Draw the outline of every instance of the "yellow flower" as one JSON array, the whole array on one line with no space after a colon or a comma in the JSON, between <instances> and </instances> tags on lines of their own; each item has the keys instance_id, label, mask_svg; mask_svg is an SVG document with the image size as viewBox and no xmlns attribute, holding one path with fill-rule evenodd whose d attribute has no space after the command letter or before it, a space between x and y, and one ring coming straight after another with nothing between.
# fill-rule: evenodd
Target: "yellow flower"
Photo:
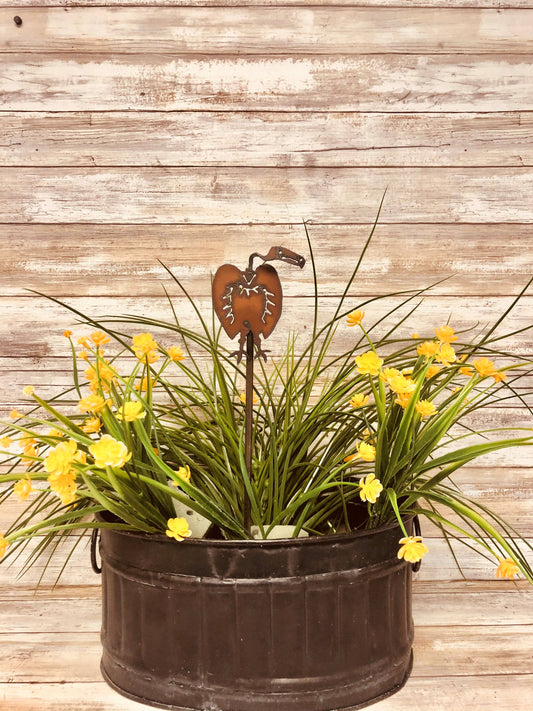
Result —
<instances>
[{"instance_id":1,"label":"yellow flower","mask_svg":"<svg viewBox=\"0 0 533 711\"><path fill-rule=\"evenodd\" d=\"M9 415L10 419L14 420L19 418L23 417L23 414L18 411L19 410L14 409L12 409Z\"/></svg>"},{"instance_id":2,"label":"yellow flower","mask_svg":"<svg viewBox=\"0 0 533 711\"><path fill-rule=\"evenodd\" d=\"M506 380L506 376L507 377L505 373L500 371L495 371L495 372L491 374L496 384L497 383Z\"/></svg>"},{"instance_id":3,"label":"yellow flower","mask_svg":"<svg viewBox=\"0 0 533 711\"><path fill-rule=\"evenodd\" d=\"M448 325L445 325L439 328L435 328L435 332L438 340L442 343L449 343L453 342L457 340L457 336L454 335L455 333L454 329Z\"/></svg>"},{"instance_id":4,"label":"yellow flower","mask_svg":"<svg viewBox=\"0 0 533 711\"><path fill-rule=\"evenodd\" d=\"M21 462L27 462L31 463L38 455L38 450L33 443L28 443L24 448L22 454L26 456L21 456Z\"/></svg>"},{"instance_id":5,"label":"yellow flower","mask_svg":"<svg viewBox=\"0 0 533 711\"><path fill-rule=\"evenodd\" d=\"M96 467L101 468L105 468L106 466L121 467L131 458L131 453L128 453L127 447L124 443L113 438L112 436L106 434L93 444L89 446L89 451L94 458Z\"/></svg>"},{"instance_id":6,"label":"yellow flower","mask_svg":"<svg viewBox=\"0 0 533 711\"><path fill-rule=\"evenodd\" d=\"M167 349L167 355L172 361L176 362L184 360L186 356L184 354L182 350L179 346L172 346Z\"/></svg>"},{"instance_id":7,"label":"yellow flower","mask_svg":"<svg viewBox=\"0 0 533 711\"><path fill-rule=\"evenodd\" d=\"M459 373L468 377L474 376L474 372L472 368L468 366L464 366L464 367L459 368Z\"/></svg>"},{"instance_id":8,"label":"yellow flower","mask_svg":"<svg viewBox=\"0 0 533 711\"><path fill-rule=\"evenodd\" d=\"M168 528L166 531L166 535L179 541L183 541L185 538L190 536L191 532L188 526L188 524L185 518L172 518L167 521Z\"/></svg>"},{"instance_id":9,"label":"yellow flower","mask_svg":"<svg viewBox=\"0 0 533 711\"><path fill-rule=\"evenodd\" d=\"M378 497L383 490L383 487L380 481L376 479L374 474L369 474L365 478L360 480L359 484L361 488L359 493L362 501L367 501L371 503L375 503Z\"/></svg>"},{"instance_id":10,"label":"yellow flower","mask_svg":"<svg viewBox=\"0 0 533 711\"><path fill-rule=\"evenodd\" d=\"M129 402L124 402L119 412L117 412L116 416L118 420L122 420L127 422L131 422L142 419L146 416L146 412L143 411L143 406L141 402L137 401L127 401Z\"/></svg>"},{"instance_id":11,"label":"yellow flower","mask_svg":"<svg viewBox=\"0 0 533 711\"><path fill-rule=\"evenodd\" d=\"M34 490L32 489L31 480L28 475L25 479L21 479L15 484L13 488L13 492L18 499L22 502L26 500L28 497Z\"/></svg>"},{"instance_id":12,"label":"yellow flower","mask_svg":"<svg viewBox=\"0 0 533 711\"><path fill-rule=\"evenodd\" d=\"M147 355L151 354L152 351L156 351L158 346L152 335L149 333L141 333L134 336L132 340L134 353L135 352L136 357L142 360Z\"/></svg>"},{"instance_id":13,"label":"yellow flower","mask_svg":"<svg viewBox=\"0 0 533 711\"><path fill-rule=\"evenodd\" d=\"M393 377L400 375L402 375L398 369L390 367L386 367L381 371L380 375L380 379L388 384L389 380Z\"/></svg>"},{"instance_id":14,"label":"yellow flower","mask_svg":"<svg viewBox=\"0 0 533 711\"><path fill-rule=\"evenodd\" d=\"M369 396L362 393L356 393L349 399L349 404L354 408L359 408L365 406L369 400Z\"/></svg>"},{"instance_id":15,"label":"yellow flower","mask_svg":"<svg viewBox=\"0 0 533 711\"><path fill-rule=\"evenodd\" d=\"M115 379L115 374L113 370L110 366L107 360L100 360L95 364L89 364L88 368L84 372L85 377L90 381L100 381L104 383L112 383Z\"/></svg>"},{"instance_id":16,"label":"yellow flower","mask_svg":"<svg viewBox=\"0 0 533 711\"><path fill-rule=\"evenodd\" d=\"M23 394L27 396L31 396L34 392L34 386L30 385L28 385L23 388Z\"/></svg>"},{"instance_id":17,"label":"yellow flower","mask_svg":"<svg viewBox=\"0 0 533 711\"><path fill-rule=\"evenodd\" d=\"M357 370L360 374L377 375L384 361L373 351L369 351L355 357L355 361L357 366Z\"/></svg>"},{"instance_id":18,"label":"yellow flower","mask_svg":"<svg viewBox=\"0 0 533 711\"><path fill-rule=\"evenodd\" d=\"M441 369L439 365L435 364L431 364L433 365L430 365L426 373L426 378L429 379L440 372Z\"/></svg>"},{"instance_id":19,"label":"yellow flower","mask_svg":"<svg viewBox=\"0 0 533 711\"><path fill-rule=\"evenodd\" d=\"M94 418L89 418L85 420L81 428L86 434L97 433L101 429L102 423L98 417L92 417Z\"/></svg>"},{"instance_id":20,"label":"yellow flower","mask_svg":"<svg viewBox=\"0 0 533 711\"><path fill-rule=\"evenodd\" d=\"M147 375L140 380L140 381L135 387L138 391L142 392L143 391L147 391L149 382L152 387L155 383L155 379L153 378L148 379Z\"/></svg>"},{"instance_id":21,"label":"yellow flower","mask_svg":"<svg viewBox=\"0 0 533 711\"><path fill-rule=\"evenodd\" d=\"M396 399L395 398L395 403L399 405L404 409L407 407L411 399L412 395L412 393L400 393Z\"/></svg>"},{"instance_id":22,"label":"yellow flower","mask_svg":"<svg viewBox=\"0 0 533 711\"><path fill-rule=\"evenodd\" d=\"M66 338L70 338L71 335L72 337L72 331L68 330L65 330L63 333L64 337Z\"/></svg>"},{"instance_id":23,"label":"yellow flower","mask_svg":"<svg viewBox=\"0 0 533 711\"><path fill-rule=\"evenodd\" d=\"M9 545L9 543L4 537L1 533L0 535L0 557L1 559L4 555L6 550Z\"/></svg>"},{"instance_id":24,"label":"yellow flower","mask_svg":"<svg viewBox=\"0 0 533 711\"><path fill-rule=\"evenodd\" d=\"M52 490L59 495L63 504L66 505L73 503L76 499L76 495L77 485L75 479L75 470L69 470L68 472L55 474L51 474L47 479Z\"/></svg>"},{"instance_id":25,"label":"yellow flower","mask_svg":"<svg viewBox=\"0 0 533 711\"><path fill-rule=\"evenodd\" d=\"M111 406L111 400L106 400L101 396L97 394L93 394L80 400L78 404L79 409L83 412L89 412L95 414L99 413L104 409L106 405Z\"/></svg>"},{"instance_id":26,"label":"yellow flower","mask_svg":"<svg viewBox=\"0 0 533 711\"><path fill-rule=\"evenodd\" d=\"M363 318L364 318L365 312L360 310L356 310L347 315L347 322L348 326L352 327L360 324Z\"/></svg>"},{"instance_id":27,"label":"yellow flower","mask_svg":"<svg viewBox=\"0 0 533 711\"><path fill-rule=\"evenodd\" d=\"M103 345L110 342L110 338L106 334L99 330L97 330L90 334L89 338L98 348Z\"/></svg>"},{"instance_id":28,"label":"yellow flower","mask_svg":"<svg viewBox=\"0 0 533 711\"><path fill-rule=\"evenodd\" d=\"M397 556L411 563L415 563L421 560L424 555L428 552L428 548L422 542L422 536L409 536L402 538L399 542L401 547L398 552Z\"/></svg>"},{"instance_id":29,"label":"yellow flower","mask_svg":"<svg viewBox=\"0 0 533 711\"><path fill-rule=\"evenodd\" d=\"M439 348L439 344L434 341L426 341L417 346L417 353L419 356L423 356L427 358L431 358L438 352Z\"/></svg>"},{"instance_id":30,"label":"yellow flower","mask_svg":"<svg viewBox=\"0 0 533 711\"><path fill-rule=\"evenodd\" d=\"M513 579L515 575L519 573L519 567L513 560L509 559L499 559L499 563L498 567L496 571L496 577L506 578Z\"/></svg>"},{"instance_id":31,"label":"yellow flower","mask_svg":"<svg viewBox=\"0 0 533 711\"><path fill-rule=\"evenodd\" d=\"M408 394L413 392L415 388L415 384L413 381L401 374L391 376L388 381L389 386L391 390L397 394Z\"/></svg>"},{"instance_id":32,"label":"yellow flower","mask_svg":"<svg viewBox=\"0 0 533 711\"><path fill-rule=\"evenodd\" d=\"M69 441L59 443L55 448L51 449L44 461L45 470L52 475L57 475L68 474L71 469L72 462L75 461L75 456L77 448L77 443L73 440L67 440Z\"/></svg>"},{"instance_id":33,"label":"yellow flower","mask_svg":"<svg viewBox=\"0 0 533 711\"><path fill-rule=\"evenodd\" d=\"M411 334L411 338L416 339L418 339L420 336L418 332L415 332Z\"/></svg>"},{"instance_id":34,"label":"yellow flower","mask_svg":"<svg viewBox=\"0 0 533 711\"><path fill-rule=\"evenodd\" d=\"M422 419L433 415L437 413L437 409L431 401L425 400L421 400L415 404L415 408L419 413Z\"/></svg>"},{"instance_id":35,"label":"yellow flower","mask_svg":"<svg viewBox=\"0 0 533 711\"><path fill-rule=\"evenodd\" d=\"M191 474L190 469L188 465L184 465L186 466L179 467L175 472L178 476L186 482L190 482L191 476ZM172 481L173 485L177 486L178 484L177 482L173 482Z\"/></svg>"},{"instance_id":36,"label":"yellow flower","mask_svg":"<svg viewBox=\"0 0 533 711\"><path fill-rule=\"evenodd\" d=\"M454 350L452 346L447 343L443 343L440 347L438 351L435 356L436 360L446 366L448 366L456 360L456 355Z\"/></svg>"},{"instance_id":37,"label":"yellow flower","mask_svg":"<svg viewBox=\"0 0 533 711\"><path fill-rule=\"evenodd\" d=\"M60 430L53 428L52 428L48 431L47 436L52 437L63 437L64 435Z\"/></svg>"},{"instance_id":38,"label":"yellow flower","mask_svg":"<svg viewBox=\"0 0 533 711\"><path fill-rule=\"evenodd\" d=\"M484 356L473 361L472 364L476 370L479 376L483 378L489 376L493 376L496 371L494 362Z\"/></svg>"},{"instance_id":39,"label":"yellow flower","mask_svg":"<svg viewBox=\"0 0 533 711\"><path fill-rule=\"evenodd\" d=\"M0 439L0 445L4 448L9 448L13 441L9 436L6 436Z\"/></svg>"},{"instance_id":40,"label":"yellow flower","mask_svg":"<svg viewBox=\"0 0 533 711\"><path fill-rule=\"evenodd\" d=\"M244 404L246 404L246 396L245 392L242 392L239 396L239 400ZM252 400L253 404L255 404L259 402L259 398L254 394Z\"/></svg>"},{"instance_id":41,"label":"yellow flower","mask_svg":"<svg viewBox=\"0 0 533 711\"><path fill-rule=\"evenodd\" d=\"M78 345L82 345L85 348L89 348L91 347L91 343L90 343L88 338L83 336L78 338L77 343Z\"/></svg>"},{"instance_id":42,"label":"yellow flower","mask_svg":"<svg viewBox=\"0 0 533 711\"><path fill-rule=\"evenodd\" d=\"M375 460L376 452L375 447L368 443L363 441L356 446L357 452L357 456L365 461L370 462Z\"/></svg>"},{"instance_id":43,"label":"yellow flower","mask_svg":"<svg viewBox=\"0 0 533 711\"><path fill-rule=\"evenodd\" d=\"M84 351L80 351L77 355L78 358L81 359L88 361L88 355L87 351L83 350Z\"/></svg>"}]
</instances>

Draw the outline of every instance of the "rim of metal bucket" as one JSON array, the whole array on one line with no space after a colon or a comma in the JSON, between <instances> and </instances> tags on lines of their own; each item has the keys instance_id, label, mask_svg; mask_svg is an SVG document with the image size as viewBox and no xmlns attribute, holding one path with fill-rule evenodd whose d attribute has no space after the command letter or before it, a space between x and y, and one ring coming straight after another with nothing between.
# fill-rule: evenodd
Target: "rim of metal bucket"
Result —
<instances>
[{"instance_id":1,"label":"rim of metal bucket","mask_svg":"<svg viewBox=\"0 0 533 711\"><path fill-rule=\"evenodd\" d=\"M374 536L378 533L400 527L398 522L394 521L371 529L357 529L349 532L297 538L255 539L226 539L186 538L183 542L190 546L203 546L207 544L214 548L236 548L242 546L247 546L271 548L281 547L286 548L288 544L298 547L330 545L328 544L369 536ZM113 532L130 537L145 539L149 538L155 541L170 541L169 537L164 534L108 528ZM416 535L420 535L420 527L417 516L407 516L402 519L405 523L414 520ZM100 513L95 515L98 521L106 521L106 518Z\"/></svg>"}]
</instances>

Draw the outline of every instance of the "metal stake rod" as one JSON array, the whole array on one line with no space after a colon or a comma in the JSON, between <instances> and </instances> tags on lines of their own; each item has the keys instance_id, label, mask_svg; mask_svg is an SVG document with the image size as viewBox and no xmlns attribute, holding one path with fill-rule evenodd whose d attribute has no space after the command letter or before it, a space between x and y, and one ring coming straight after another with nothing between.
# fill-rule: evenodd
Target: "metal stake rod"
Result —
<instances>
[{"instance_id":1,"label":"metal stake rod","mask_svg":"<svg viewBox=\"0 0 533 711\"><path fill-rule=\"evenodd\" d=\"M252 331L248 331L246 345L246 377L245 400L245 465L249 481L252 482L252 436L253 414L253 372L254 350L254 337ZM249 534L251 531L251 501L245 487L244 494L244 528Z\"/></svg>"},{"instance_id":2,"label":"metal stake rod","mask_svg":"<svg viewBox=\"0 0 533 711\"><path fill-rule=\"evenodd\" d=\"M239 334L239 350L232 354L236 356L238 364L246 354L245 427L245 467L249 481L252 482L253 391L253 364L255 347L257 357L267 358L267 352L263 350L261 340L269 337L278 322L282 307L282 288L277 272L270 264L262 264L254 270L253 263L256 258L268 262L279 260L303 268L306 259L296 253L281 246L273 246L265 256L256 252L250 255L247 268L242 270L232 264L225 264L217 269L212 282L212 298L215 311L227 335L233 339ZM251 501L245 486L244 492L243 513L244 529L251 535Z\"/></svg>"}]
</instances>

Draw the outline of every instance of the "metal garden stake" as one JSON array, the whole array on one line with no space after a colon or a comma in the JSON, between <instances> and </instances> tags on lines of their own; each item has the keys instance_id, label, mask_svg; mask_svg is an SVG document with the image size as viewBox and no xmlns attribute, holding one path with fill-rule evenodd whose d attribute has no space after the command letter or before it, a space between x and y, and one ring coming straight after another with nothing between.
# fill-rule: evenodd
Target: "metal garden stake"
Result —
<instances>
[{"instance_id":1,"label":"metal garden stake","mask_svg":"<svg viewBox=\"0 0 533 711\"><path fill-rule=\"evenodd\" d=\"M232 354L236 356L239 363L246 354L245 423L245 464L249 482L252 478L252 435L253 413L253 364L255 347L255 357L261 357L266 361L266 351L262 349L261 338L267 339L274 329L280 317L282 308L282 290L280 280L276 271L268 262L279 260L304 268L305 261L303 257L283 247L271 247L266 256L255 252L249 256L248 268L242 270L233 265L225 264L218 268L212 283L212 298L215 311L226 333L232 339L239 335L239 349ZM251 505L250 500L245 487L244 506L244 527L249 533L251 526ZM252 267L255 258L263 259L263 263L256 270Z\"/></svg>"}]
</instances>

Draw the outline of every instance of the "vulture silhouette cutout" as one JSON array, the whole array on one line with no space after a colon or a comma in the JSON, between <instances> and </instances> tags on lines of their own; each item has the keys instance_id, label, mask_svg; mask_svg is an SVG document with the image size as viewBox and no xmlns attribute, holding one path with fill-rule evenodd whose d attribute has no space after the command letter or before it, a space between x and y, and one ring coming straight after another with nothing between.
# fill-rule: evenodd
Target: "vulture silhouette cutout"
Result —
<instances>
[{"instance_id":1,"label":"vulture silhouette cutout","mask_svg":"<svg viewBox=\"0 0 533 711\"><path fill-rule=\"evenodd\" d=\"M277 271L267 262L278 260L304 268L305 261L303 257L283 247L277 246L271 248L265 256L255 252L249 256L248 268L242 270L233 265L225 264L218 268L212 281L212 294L214 309L225 331L231 339L239 335L239 349L232 354L237 356L238 363L243 358L248 333L252 333L257 357L263 357L266 361L266 353L261 346L261 338L267 339L274 329L281 315L282 303L282 289ZM263 263L257 269L253 269L253 261L257 258L262 259Z\"/></svg>"}]
</instances>

